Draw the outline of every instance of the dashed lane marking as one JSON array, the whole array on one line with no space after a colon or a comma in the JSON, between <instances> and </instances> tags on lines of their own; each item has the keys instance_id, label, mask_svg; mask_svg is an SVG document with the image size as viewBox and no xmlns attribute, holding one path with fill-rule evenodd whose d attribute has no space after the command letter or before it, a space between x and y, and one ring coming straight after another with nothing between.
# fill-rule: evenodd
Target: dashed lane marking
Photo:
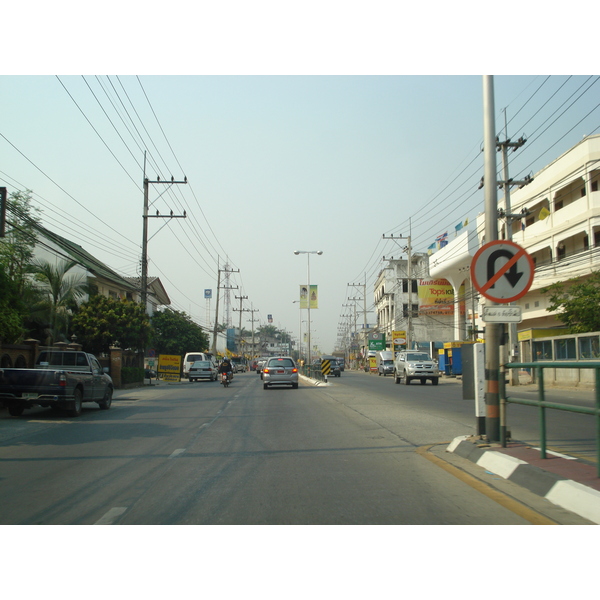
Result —
<instances>
[{"instance_id":1,"label":"dashed lane marking","mask_svg":"<svg viewBox=\"0 0 600 600\"><path fill-rule=\"evenodd\" d=\"M126 512L128 507L113 507L100 519L94 524L97 525L109 525L113 524L116 519Z\"/></svg>"}]
</instances>

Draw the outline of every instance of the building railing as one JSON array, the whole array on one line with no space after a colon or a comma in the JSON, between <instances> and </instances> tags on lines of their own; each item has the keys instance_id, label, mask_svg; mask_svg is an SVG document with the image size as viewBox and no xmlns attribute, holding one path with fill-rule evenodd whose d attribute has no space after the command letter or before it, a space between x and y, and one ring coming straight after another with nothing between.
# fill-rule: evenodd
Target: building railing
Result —
<instances>
[{"instance_id":1,"label":"building railing","mask_svg":"<svg viewBox=\"0 0 600 600\"><path fill-rule=\"evenodd\" d=\"M561 361L559 362L507 363L503 368L531 369L536 371L538 387L538 400L506 396L506 391L504 373L499 377L500 389L500 434L502 447L506 447L507 443L506 426L507 404L518 404L537 407L539 411L540 442L542 459L547 459L546 409L551 409L590 415L596 418L596 442L597 474L600 478L600 361L581 361L573 362ZM559 368L593 369L595 373L595 407L576 406L547 401L545 397L544 378L544 371L547 368L561 369Z\"/></svg>"}]
</instances>

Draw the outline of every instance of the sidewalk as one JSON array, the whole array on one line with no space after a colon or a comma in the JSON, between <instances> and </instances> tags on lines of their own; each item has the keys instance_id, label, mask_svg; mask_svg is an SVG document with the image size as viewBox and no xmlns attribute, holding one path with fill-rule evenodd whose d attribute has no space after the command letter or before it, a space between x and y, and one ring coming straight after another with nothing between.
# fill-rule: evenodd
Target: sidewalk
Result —
<instances>
[{"instance_id":1,"label":"sidewalk","mask_svg":"<svg viewBox=\"0 0 600 600\"><path fill-rule=\"evenodd\" d=\"M454 439L446 450L473 462L490 472L510 481L555 504L595 523L600 525L600 479L597 474L597 468L571 457L547 451L548 458L542 459L540 450L517 441L510 441L505 448L498 444L487 444L477 436L464 435Z\"/></svg>"}]
</instances>

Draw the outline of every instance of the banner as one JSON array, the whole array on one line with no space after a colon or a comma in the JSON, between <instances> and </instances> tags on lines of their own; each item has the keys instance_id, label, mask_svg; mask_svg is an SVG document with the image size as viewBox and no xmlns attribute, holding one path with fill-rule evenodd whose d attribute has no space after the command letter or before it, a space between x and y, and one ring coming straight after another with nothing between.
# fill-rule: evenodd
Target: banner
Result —
<instances>
[{"instance_id":1,"label":"banner","mask_svg":"<svg viewBox=\"0 0 600 600\"><path fill-rule=\"evenodd\" d=\"M309 300L308 285L300 285L300 309L307 309ZM318 309L318 286L310 284L310 309Z\"/></svg>"},{"instance_id":2,"label":"banner","mask_svg":"<svg viewBox=\"0 0 600 600\"><path fill-rule=\"evenodd\" d=\"M455 306L455 299L452 285L445 279L425 279L419 280L418 292L419 304L419 315L450 315L454 314ZM460 314L465 314L465 306L464 302L465 284L463 283L460 288L458 296L461 299L459 303L460 310Z\"/></svg>"}]
</instances>

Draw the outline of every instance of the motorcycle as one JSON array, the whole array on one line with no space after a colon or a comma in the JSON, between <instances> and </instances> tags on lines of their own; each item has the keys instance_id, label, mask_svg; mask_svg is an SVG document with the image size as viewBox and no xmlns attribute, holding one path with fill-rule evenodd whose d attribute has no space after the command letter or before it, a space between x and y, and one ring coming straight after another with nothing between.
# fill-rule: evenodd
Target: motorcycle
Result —
<instances>
[{"instance_id":1,"label":"motorcycle","mask_svg":"<svg viewBox=\"0 0 600 600\"><path fill-rule=\"evenodd\" d=\"M227 372L222 372L221 375L221 384L225 387L229 386L230 380Z\"/></svg>"}]
</instances>

